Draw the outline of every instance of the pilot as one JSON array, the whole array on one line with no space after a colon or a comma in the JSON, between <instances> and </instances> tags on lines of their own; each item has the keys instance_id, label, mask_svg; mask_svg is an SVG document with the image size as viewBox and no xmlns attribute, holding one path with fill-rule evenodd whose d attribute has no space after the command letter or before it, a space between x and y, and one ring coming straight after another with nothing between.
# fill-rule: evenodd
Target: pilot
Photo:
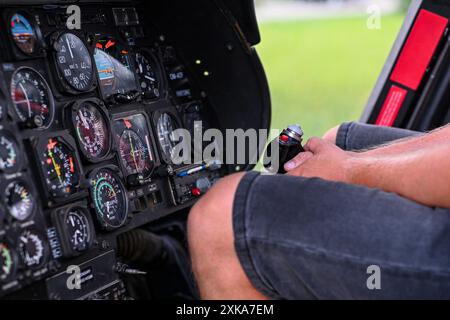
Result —
<instances>
[{"instance_id":1,"label":"pilot","mask_svg":"<svg viewBox=\"0 0 450 320\"><path fill-rule=\"evenodd\" d=\"M264 175L254 172L234 174L218 182L191 210L188 223L188 237L193 269L201 297L205 299L379 299L450 298L450 125L425 134L399 129L349 122L332 129L321 138L312 138L305 144L305 151L285 165L287 175Z\"/></svg>"}]
</instances>

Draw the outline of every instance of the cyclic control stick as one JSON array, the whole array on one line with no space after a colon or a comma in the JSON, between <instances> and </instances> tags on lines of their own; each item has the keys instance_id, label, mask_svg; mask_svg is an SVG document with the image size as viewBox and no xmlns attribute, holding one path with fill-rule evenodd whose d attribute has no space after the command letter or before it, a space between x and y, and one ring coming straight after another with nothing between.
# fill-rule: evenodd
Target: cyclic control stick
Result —
<instances>
[{"instance_id":1,"label":"cyclic control stick","mask_svg":"<svg viewBox=\"0 0 450 320\"><path fill-rule=\"evenodd\" d=\"M266 158L264 162L264 165L267 170L272 173L278 173L283 174L287 172L284 169L284 164L291 160L298 154L305 151L303 148L302 143L303 132L300 125L290 125L286 129L282 131L278 137L271 142L267 148L265 155ZM273 161L271 155L273 148L279 148L278 167Z\"/></svg>"}]
</instances>

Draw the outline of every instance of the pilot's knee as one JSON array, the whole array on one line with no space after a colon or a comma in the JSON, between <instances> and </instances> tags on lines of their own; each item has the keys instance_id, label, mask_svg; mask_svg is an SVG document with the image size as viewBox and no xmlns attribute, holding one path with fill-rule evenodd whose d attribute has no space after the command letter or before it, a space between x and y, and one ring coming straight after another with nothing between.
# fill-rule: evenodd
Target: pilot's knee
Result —
<instances>
[{"instance_id":1,"label":"pilot's knee","mask_svg":"<svg viewBox=\"0 0 450 320\"><path fill-rule=\"evenodd\" d=\"M244 173L239 173L222 178L193 206L189 215L188 224L190 226L194 226L195 224L207 221L212 223L220 216L231 212L234 196L238 185Z\"/></svg>"},{"instance_id":2,"label":"pilot's knee","mask_svg":"<svg viewBox=\"0 0 450 320\"><path fill-rule=\"evenodd\" d=\"M330 142L334 144L336 144L336 140L338 131L340 127L340 125L337 126L330 129L323 135L323 139Z\"/></svg>"},{"instance_id":3,"label":"pilot's knee","mask_svg":"<svg viewBox=\"0 0 450 320\"><path fill-rule=\"evenodd\" d=\"M188 238L189 246L193 262L197 259L204 255L210 255L219 250L229 248L233 248L232 212L234 197L237 187L244 173L239 173L223 178L214 185L194 206L189 213L188 222Z\"/></svg>"}]
</instances>

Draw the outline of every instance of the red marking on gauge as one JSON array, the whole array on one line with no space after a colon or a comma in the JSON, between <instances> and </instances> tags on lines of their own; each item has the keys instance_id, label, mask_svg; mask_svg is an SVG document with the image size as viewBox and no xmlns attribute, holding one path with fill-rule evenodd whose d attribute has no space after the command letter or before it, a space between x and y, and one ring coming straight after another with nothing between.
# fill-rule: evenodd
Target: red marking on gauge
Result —
<instances>
[{"instance_id":1,"label":"red marking on gauge","mask_svg":"<svg viewBox=\"0 0 450 320\"><path fill-rule=\"evenodd\" d=\"M101 43L96 43L96 48L103 49L103 47Z\"/></svg>"},{"instance_id":2,"label":"red marking on gauge","mask_svg":"<svg viewBox=\"0 0 450 320\"><path fill-rule=\"evenodd\" d=\"M132 123L128 120L126 119L123 120L125 125L129 130L132 126Z\"/></svg>"},{"instance_id":3,"label":"red marking on gauge","mask_svg":"<svg viewBox=\"0 0 450 320\"><path fill-rule=\"evenodd\" d=\"M55 145L56 146L57 143L58 142L52 139L49 139L48 145L47 146L48 150L50 150L54 149Z\"/></svg>"},{"instance_id":4,"label":"red marking on gauge","mask_svg":"<svg viewBox=\"0 0 450 320\"><path fill-rule=\"evenodd\" d=\"M70 168L70 172L73 173L74 173L75 170L74 165L73 157L71 157L69 158Z\"/></svg>"},{"instance_id":5,"label":"red marking on gauge","mask_svg":"<svg viewBox=\"0 0 450 320\"><path fill-rule=\"evenodd\" d=\"M105 49L107 49L115 45L115 42L111 40L108 40L108 41L105 46Z\"/></svg>"}]
</instances>

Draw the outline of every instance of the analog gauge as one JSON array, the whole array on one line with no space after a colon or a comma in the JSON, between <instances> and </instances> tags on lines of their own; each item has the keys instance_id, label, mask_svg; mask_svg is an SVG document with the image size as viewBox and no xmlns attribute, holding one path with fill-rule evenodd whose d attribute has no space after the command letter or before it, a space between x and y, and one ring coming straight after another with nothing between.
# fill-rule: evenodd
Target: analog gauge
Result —
<instances>
[{"instance_id":1,"label":"analog gauge","mask_svg":"<svg viewBox=\"0 0 450 320\"><path fill-rule=\"evenodd\" d=\"M127 217L128 205L125 189L121 181L118 176L108 169L101 169L91 179L92 186L91 187L91 194L94 206L98 219L102 226L108 229L112 229L120 227L125 221Z\"/></svg>"},{"instance_id":2,"label":"analog gauge","mask_svg":"<svg viewBox=\"0 0 450 320\"><path fill-rule=\"evenodd\" d=\"M136 68L136 74L138 75L141 89L145 99L152 99L160 97L160 83L157 72L158 69L155 58L148 59L143 55L137 52L135 56Z\"/></svg>"},{"instance_id":3,"label":"analog gauge","mask_svg":"<svg viewBox=\"0 0 450 320\"><path fill-rule=\"evenodd\" d=\"M163 153L165 157L168 161L172 161L173 157L173 149L175 145L179 142L175 139L173 131L177 128L174 120L172 116L167 113L160 114L157 124L157 130L159 142Z\"/></svg>"},{"instance_id":4,"label":"analog gauge","mask_svg":"<svg viewBox=\"0 0 450 320\"><path fill-rule=\"evenodd\" d=\"M101 159L109 152L110 140L109 131L107 123L104 113L100 110L98 106L91 102L87 102L74 109L72 120L76 133L79 144L87 158L92 159Z\"/></svg>"},{"instance_id":5,"label":"analog gauge","mask_svg":"<svg viewBox=\"0 0 450 320\"><path fill-rule=\"evenodd\" d=\"M27 19L23 15L19 14L14 14L10 20L10 27L11 33L13 40L18 48L24 53L28 54L32 54L35 52L37 41L36 31Z\"/></svg>"},{"instance_id":6,"label":"analog gauge","mask_svg":"<svg viewBox=\"0 0 450 320\"><path fill-rule=\"evenodd\" d=\"M32 214L34 210L35 204L35 200L30 188L25 181L20 180L16 180L8 184L4 192L5 201L7 209L10 215L19 221L23 221L29 218Z\"/></svg>"},{"instance_id":7,"label":"analog gauge","mask_svg":"<svg viewBox=\"0 0 450 320\"><path fill-rule=\"evenodd\" d=\"M53 119L54 105L53 98L49 86L43 77L36 71L27 67L23 67L16 70L12 77L11 84L11 96L17 114L21 122L26 124L31 127L48 127L51 123Z\"/></svg>"},{"instance_id":8,"label":"analog gauge","mask_svg":"<svg viewBox=\"0 0 450 320\"><path fill-rule=\"evenodd\" d=\"M147 149L145 143L137 133L132 130L128 129L123 131L120 137L119 142L120 157L127 173L130 174L143 173L148 165Z\"/></svg>"},{"instance_id":9,"label":"analog gauge","mask_svg":"<svg viewBox=\"0 0 450 320\"><path fill-rule=\"evenodd\" d=\"M65 233L67 237L70 248L73 252L81 252L85 250L89 247L92 237L91 231L91 227L87 216L84 210L76 207L71 209L66 215L64 221L65 229Z\"/></svg>"},{"instance_id":10,"label":"analog gauge","mask_svg":"<svg viewBox=\"0 0 450 320\"><path fill-rule=\"evenodd\" d=\"M73 150L64 142L59 138L51 138L47 140L47 145L41 155L43 171L45 176L45 180L50 194L54 197L64 197L73 194L77 189L80 177L78 163Z\"/></svg>"},{"instance_id":11,"label":"analog gauge","mask_svg":"<svg viewBox=\"0 0 450 320\"><path fill-rule=\"evenodd\" d=\"M0 242L0 282L4 282L11 278L11 276L15 273L16 265L16 260L14 252L10 249L6 243L2 242Z\"/></svg>"},{"instance_id":12,"label":"analog gauge","mask_svg":"<svg viewBox=\"0 0 450 320\"><path fill-rule=\"evenodd\" d=\"M139 91L134 64L133 57L127 47L118 43L114 38L106 37L99 40L96 44L94 55L94 60L96 65L103 97L108 100L110 98L116 99L117 96L121 97L119 99L130 99L132 100L136 98Z\"/></svg>"},{"instance_id":13,"label":"analog gauge","mask_svg":"<svg viewBox=\"0 0 450 320\"><path fill-rule=\"evenodd\" d=\"M56 55L56 63L59 71L66 82L75 90L83 92L87 91L91 88L93 77L93 70L92 59L88 49L81 39L77 36L71 33L64 33L59 36L55 43Z\"/></svg>"},{"instance_id":14,"label":"analog gauge","mask_svg":"<svg viewBox=\"0 0 450 320\"><path fill-rule=\"evenodd\" d=\"M11 173L17 171L20 164L19 159L20 153L20 149L18 143L12 134L6 131L0 131L0 170L7 173Z\"/></svg>"},{"instance_id":15,"label":"analog gauge","mask_svg":"<svg viewBox=\"0 0 450 320\"><path fill-rule=\"evenodd\" d=\"M137 114L125 118L119 119L114 122L114 130L117 137L119 153L123 169L127 175L139 175L142 179L150 176L154 167L154 160L150 145L150 135L145 116L142 114Z\"/></svg>"},{"instance_id":16,"label":"analog gauge","mask_svg":"<svg viewBox=\"0 0 450 320\"><path fill-rule=\"evenodd\" d=\"M41 266L45 261L46 255L47 255L45 242L42 236L33 230L25 230L19 237L19 241L18 250L21 258L26 267L31 268L36 268Z\"/></svg>"}]
</instances>

